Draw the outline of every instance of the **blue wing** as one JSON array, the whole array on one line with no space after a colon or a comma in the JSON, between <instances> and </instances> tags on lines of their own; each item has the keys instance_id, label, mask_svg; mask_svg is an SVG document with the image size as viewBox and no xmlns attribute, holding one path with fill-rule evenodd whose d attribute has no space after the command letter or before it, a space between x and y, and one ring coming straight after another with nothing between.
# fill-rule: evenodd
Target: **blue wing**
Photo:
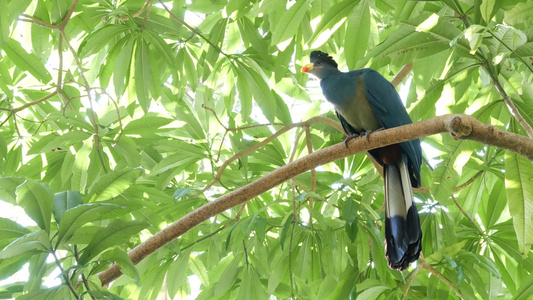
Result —
<instances>
[{"instance_id":1,"label":"blue wing","mask_svg":"<svg viewBox=\"0 0 533 300\"><path fill-rule=\"evenodd\" d=\"M365 84L366 92L366 97L369 102L376 117L380 123L385 128L391 128L413 123L407 112L403 104L399 95L394 88L391 83L375 70L367 68L349 72L354 77L362 76ZM422 155L420 141L417 139L401 143L402 150L407 154L408 162L408 166L411 172L411 178L413 186L420 186L420 168L422 161Z\"/></svg>"}]
</instances>

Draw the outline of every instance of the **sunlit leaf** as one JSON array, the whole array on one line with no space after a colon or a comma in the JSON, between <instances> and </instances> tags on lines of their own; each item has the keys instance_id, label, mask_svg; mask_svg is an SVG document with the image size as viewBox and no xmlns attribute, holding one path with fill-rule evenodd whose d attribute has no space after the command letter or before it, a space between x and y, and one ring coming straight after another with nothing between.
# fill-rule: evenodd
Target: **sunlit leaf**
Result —
<instances>
[{"instance_id":1,"label":"sunlit leaf","mask_svg":"<svg viewBox=\"0 0 533 300\"><path fill-rule=\"evenodd\" d=\"M19 42L11 38L4 43L2 48L7 55L17 66L26 71L27 71L38 80L43 83L49 82L52 78L49 72L42 63L33 53L29 53L23 48Z\"/></svg>"},{"instance_id":2,"label":"sunlit leaf","mask_svg":"<svg viewBox=\"0 0 533 300\"><path fill-rule=\"evenodd\" d=\"M17 204L23 208L28 216L36 222L40 228L48 232L50 231L50 226L53 202L53 195L51 190L46 184L36 181L28 179L22 184L17 187L16 192L16 196Z\"/></svg>"},{"instance_id":3,"label":"sunlit leaf","mask_svg":"<svg viewBox=\"0 0 533 300\"><path fill-rule=\"evenodd\" d=\"M91 201L95 202L99 202L118 196L130 186L143 174L143 170L139 168L132 169L128 168L121 169L115 170L99 178L97 182L90 188L89 194L92 195Z\"/></svg>"},{"instance_id":4,"label":"sunlit leaf","mask_svg":"<svg viewBox=\"0 0 533 300\"><path fill-rule=\"evenodd\" d=\"M507 197L509 204L509 210L513 218L513 224L516 231L520 251L525 257L529 251L533 240L533 185L531 185L531 178L533 178L533 162L515 153L509 152L505 152L505 185L507 193Z\"/></svg>"},{"instance_id":5,"label":"sunlit leaf","mask_svg":"<svg viewBox=\"0 0 533 300\"><path fill-rule=\"evenodd\" d=\"M105 227L101 228L93 237L90 243L84 249L83 253L79 259L79 264L84 264L93 259L101 252L113 246L122 244L128 241L132 235L137 233L148 225L137 221L131 221L127 222L120 220L115 220Z\"/></svg>"}]
</instances>

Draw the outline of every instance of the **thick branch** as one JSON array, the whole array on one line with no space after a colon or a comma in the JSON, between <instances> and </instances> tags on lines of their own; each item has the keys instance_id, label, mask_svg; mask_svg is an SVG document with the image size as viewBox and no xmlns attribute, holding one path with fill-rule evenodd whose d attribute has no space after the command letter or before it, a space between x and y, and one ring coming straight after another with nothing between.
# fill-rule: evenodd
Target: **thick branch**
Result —
<instances>
[{"instance_id":1,"label":"thick branch","mask_svg":"<svg viewBox=\"0 0 533 300\"><path fill-rule=\"evenodd\" d=\"M227 194L189 213L153 236L129 252L130 259L136 264L159 248L210 218L228 209L244 203L291 178L324 164L371 149L443 132L449 132L456 138L462 138L469 139L513 151L533 161L533 140L517 134L501 131L493 126L482 123L470 116L464 115L444 115L416 123L372 133L369 141L365 138L359 138L349 142L348 147L341 143L319 150L279 168L249 184ZM103 285L107 285L121 275L119 265L114 265L98 275Z\"/></svg>"}]
</instances>

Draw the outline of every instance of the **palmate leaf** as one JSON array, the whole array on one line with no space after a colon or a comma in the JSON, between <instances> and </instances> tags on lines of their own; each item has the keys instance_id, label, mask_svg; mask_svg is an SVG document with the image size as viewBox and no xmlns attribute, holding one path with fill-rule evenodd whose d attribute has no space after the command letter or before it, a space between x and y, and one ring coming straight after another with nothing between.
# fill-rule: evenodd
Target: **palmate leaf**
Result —
<instances>
[{"instance_id":1,"label":"palmate leaf","mask_svg":"<svg viewBox=\"0 0 533 300\"><path fill-rule=\"evenodd\" d=\"M472 141L465 140L457 142L452 141L450 137L448 137L442 140L450 147L448 147L450 155L448 159L437 166L433 173L433 181L431 185L430 190L436 201L443 202L447 201L458 183L460 178L462 169L470 157L474 149ZM452 148L452 145L457 146Z\"/></svg>"},{"instance_id":2,"label":"palmate leaf","mask_svg":"<svg viewBox=\"0 0 533 300\"><path fill-rule=\"evenodd\" d=\"M78 52L81 58L87 57L98 52L103 48L109 45L110 41L117 38L122 37L122 34L133 29L126 25L106 25L96 30L86 37L80 45Z\"/></svg>"}]
</instances>

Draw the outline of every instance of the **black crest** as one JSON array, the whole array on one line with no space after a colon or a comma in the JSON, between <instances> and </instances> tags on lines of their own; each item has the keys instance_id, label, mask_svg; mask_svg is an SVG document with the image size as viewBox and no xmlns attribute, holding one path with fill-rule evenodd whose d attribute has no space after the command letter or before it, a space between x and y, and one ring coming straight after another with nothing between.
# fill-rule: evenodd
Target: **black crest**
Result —
<instances>
[{"instance_id":1,"label":"black crest","mask_svg":"<svg viewBox=\"0 0 533 300\"><path fill-rule=\"evenodd\" d=\"M313 63L317 61L318 60L322 61L335 67L336 69L338 66L338 65L334 59L328 54L324 52L316 50L314 51L312 51L310 55L310 61Z\"/></svg>"}]
</instances>

